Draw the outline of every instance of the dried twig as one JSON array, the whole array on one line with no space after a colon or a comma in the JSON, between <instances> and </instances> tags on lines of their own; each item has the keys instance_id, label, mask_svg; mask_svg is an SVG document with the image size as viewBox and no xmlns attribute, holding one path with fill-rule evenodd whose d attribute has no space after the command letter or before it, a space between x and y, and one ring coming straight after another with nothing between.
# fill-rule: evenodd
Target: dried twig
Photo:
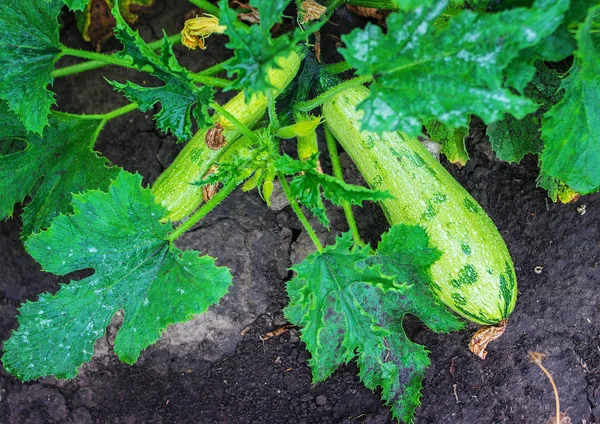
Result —
<instances>
[{"instance_id":1,"label":"dried twig","mask_svg":"<svg viewBox=\"0 0 600 424\"><path fill-rule=\"evenodd\" d=\"M561 414L560 407L560 401L557 387L552 376L547 369L543 366L542 361L546 356L542 353L530 351L528 353L530 361L538 366L542 371L546 375L550 382L554 392L556 407L556 424L560 424L565 423L564 417L569 420L565 422L570 422L570 420L565 414Z\"/></svg>"}]
</instances>

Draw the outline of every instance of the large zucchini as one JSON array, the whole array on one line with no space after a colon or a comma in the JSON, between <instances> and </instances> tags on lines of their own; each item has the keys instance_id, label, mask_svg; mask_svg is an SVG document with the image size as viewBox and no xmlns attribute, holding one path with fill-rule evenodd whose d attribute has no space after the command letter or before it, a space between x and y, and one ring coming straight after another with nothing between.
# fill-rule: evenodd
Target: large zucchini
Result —
<instances>
[{"instance_id":1,"label":"large zucchini","mask_svg":"<svg viewBox=\"0 0 600 424\"><path fill-rule=\"evenodd\" d=\"M209 170L211 161L219 152L208 147L205 141L207 129L196 133L179 154L171 165L162 173L154 184L152 190L156 200L168 210L167 218L172 221L177 221L185 218L193 212L203 201L202 187L192 184L202 179ZM251 128L264 116L268 103L267 97L262 94L255 94L247 104L244 97L244 92L241 92L223 106L224 108L246 126ZM302 58L297 52L292 52L287 57L279 60L280 68L270 69L269 74L269 79L274 89L274 95L279 94L294 78L300 65ZM241 132L230 125L224 125L223 135L227 143L231 143L241 137Z\"/></svg>"},{"instance_id":2,"label":"large zucchini","mask_svg":"<svg viewBox=\"0 0 600 424\"><path fill-rule=\"evenodd\" d=\"M490 218L473 198L433 157L416 138L411 138L396 132L379 134L359 130L362 112L357 111L357 105L367 98L370 90L361 86L347 89L334 96L323 105L322 113L326 124L357 166L372 189L388 190L396 199L382 201L383 210L390 224L416 224L425 227L432 244L442 252L442 257L430 268L434 283L431 288L438 298L457 313L474 322L487 325L497 324L507 318L514 308L517 291L516 278L512 261L504 241Z\"/></svg>"}]
</instances>

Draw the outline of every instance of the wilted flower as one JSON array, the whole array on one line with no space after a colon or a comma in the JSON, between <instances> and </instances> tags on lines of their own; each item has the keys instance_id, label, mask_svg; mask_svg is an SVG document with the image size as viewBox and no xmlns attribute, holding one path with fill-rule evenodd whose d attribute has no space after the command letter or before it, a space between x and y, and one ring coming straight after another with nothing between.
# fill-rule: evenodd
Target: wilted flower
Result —
<instances>
[{"instance_id":1,"label":"wilted flower","mask_svg":"<svg viewBox=\"0 0 600 424\"><path fill-rule=\"evenodd\" d=\"M195 49L198 47L204 50L206 48L204 40L212 34L217 33L221 34L225 31L227 27L219 24L218 18L212 15L204 14L204 15L187 20L181 33L182 37L182 44L191 49Z\"/></svg>"}]
</instances>

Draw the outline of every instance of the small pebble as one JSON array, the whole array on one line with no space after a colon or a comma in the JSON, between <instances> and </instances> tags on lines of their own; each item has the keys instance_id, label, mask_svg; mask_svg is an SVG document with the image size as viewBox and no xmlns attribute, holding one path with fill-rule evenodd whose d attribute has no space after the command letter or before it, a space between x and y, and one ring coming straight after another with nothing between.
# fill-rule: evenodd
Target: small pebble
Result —
<instances>
[{"instance_id":1,"label":"small pebble","mask_svg":"<svg viewBox=\"0 0 600 424\"><path fill-rule=\"evenodd\" d=\"M316 404L320 406L322 406L326 404L327 403L327 399L326 396L322 395L318 395L316 399Z\"/></svg>"}]
</instances>

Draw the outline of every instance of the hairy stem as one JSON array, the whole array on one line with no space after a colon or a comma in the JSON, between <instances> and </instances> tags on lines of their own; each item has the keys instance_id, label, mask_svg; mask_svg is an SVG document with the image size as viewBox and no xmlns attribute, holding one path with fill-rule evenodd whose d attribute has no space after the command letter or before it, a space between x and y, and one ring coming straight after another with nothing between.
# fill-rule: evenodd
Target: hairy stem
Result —
<instances>
[{"instance_id":1,"label":"hairy stem","mask_svg":"<svg viewBox=\"0 0 600 424\"><path fill-rule=\"evenodd\" d=\"M330 157L334 174L341 182L344 182L343 173L339 158L339 155L335 138L327 126L325 126L325 134L328 150ZM348 225L355 243L360 246L364 246L365 245L360 236L351 204L346 200L342 200L342 205Z\"/></svg>"},{"instance_id":2,"label":"hairy stem","mask_svg":"<svg viewBox=\"0 0 600 424\"><path fill-rule=\"evenodd\" d=\"M274 131L278 130L280 128L280 124L278 118L275 105L275 98L273 93L270 89L267 94L268 98L268 114L271 127Z\"/></svg>"},{"instance_id":3,"label":"hairy stem","mask_svg":"<svg viewBox=\"0 0 600 424\"><path fill-rule=\"evenodd\" d=\"M211 3L207 0L188 0L193 4L199 8L203 10L209 14L219 17L220 13L220 9L216 6ZM234 25L237 29L241 28L246 29L249 28L243 23L237 20Z\"/></svg>"},{"instance_id":4,"label":"hairy stem","mask_svg":"<svg viewBox=\"0 0 600 424\"><path fill-rule=\"evenodd\" d=\"M179 226L169 235L168 240L169 242L173 242L190 229L218 205L240 184L241 180L232 180L220 190L207 202L199 209L186 221Z\"/></svg>"},{"instance_id":5,"label":"hairy stem","mask_svg":"<svg viewBox=\"0 0 600 424\"><path fill-rule=\"evenodd\" d=\"M100 115L104 121L108 121L120 116L124 115L139 108L139 105L136 103L130 103L130 104L114 110L110 112Z\"/></svg>"},{"instance_id":6,"label":"hairy stem","mask_svg":"<svg viewBox=\"0 0 600 424\"><path fill-rule=\"evenodd\" d=\"M305 229L309 235L312 241L319 252L323 251L323 247L314 230L310 223L300 208L296 200L293 196L289 185L284 174L282 172L278 172L278 176L283 190L292 208Z\"/></svg>"},{"instance_id":7,"label":"hairy stem","mask_svg":"<svg viewBox=\"0 0 600 424\"><path fill-rule=\"evenodd\" d=\"M95 60L103 62L107 64L120 66L128 68L133 68L131 60L119 58L113 55L108 55L85 50L71 48L65 46L61 46L62 55L67 55L86 59L91 60Z\"/></svg>"},{"instance_id":8,"label":"hairy stem","mask_svg":"<svg viewBox=\"0 0 600 424\"><path fill-rule=\"evenodd\" d=\"M233 115L219 104L214 102L210 105L216 112L220 114L228 120L244 135L253 142L257 142L258 138L248 127L241 122Z\"/></svg>"},{"instance_id":9,"label":"hairy stem","mask_svg":"<svg viewBox=\"0 0 600 424\"><path fill-rule=\"evenodd\" d=\"M372 81L373 77L369 75L355 78L344 82L328 90L324 93L311 100L303 102L299 102L294 106L295 110L306 112L311 110L321 105L329 99L339 93L351 87L358 86L368 82Z\"/></svg>"},{"instance_id":10,"label":"hairy stem","mask_svg":"<svg viewBox=\"0 0 600 424\"><path fill-rule=\"evenodd\" d=\"M115 59L119 59L112 55L100 54L103 58L98 58L77 64L55 69L52 73L53 78L57 78L80 73L96 69L113 64L106 61L105 58L108 57ZM161 39L147 44L151 49L155 50L160 48L164 40ZM174 44L179 44L181 38L180 34L175 34L168 37L169 41ZM131 62L127 60L127 67L131 67ZM67 48L68 47L63 47L63 53ZM73 49L71 49L77 51L79 50Z\"/></svg>"},{"instance_id":11,"label":"hairy stem","mask_svg":"<svg viewBox=\"0 0 600 424\"><path fill-rule=\"evenodd\" d=\"M233 57L228 59L222 62L216 64L210 67L196 73L193 73L192 76L197 75L211 76L217 74L222 71L225 70L225 66L232 61Z\"/></svg>"},{"instance_id":12,"label":"hairy stem","mask_svg":"<svg viewBox=\"0 0 600 424\"><path fill-rule=\"evenodd\" d=\"M198 73L199 74L192 74L191 77L194 82L197 83L209 86L221 88L226 88L231 85L231 81L227 80L228 79L219 78Z\"/></svg>"},{"instance_id":13,"label":"hairy stem","mask_svg":"<svg viewBox=\"0 0 600 424\"><path fill-rule=\"evenodd\" d=\"M208 13L218 17L220 13L220 9L216 6L206 0L188 0L197 7Z\"/></svg>"},{"instance_id":14,"label":"hairy stem","mask_svg":"<svg viewBox=\"0 0 600 424\"><path fill-rule=\"evenodd\" d=\"M138 103L131 103L129 104L111 111L104 114L75 114L66 112L56 111L51 111L55 115L64 116L68 116L73 117L77 119L88 120L99 120L103 121L102 125L111 120L115 118L126 114L139 108Z\"/></svg>"},{"instance_id":15,"label":"hairy stem","mask_svg":"<svg viewBox=\"0 0 600 424\"><path fill-rule=\"evenodd\" d=\"M332 74L338 74L349 70L353 67L347 63L349 62L343 61L335 63L326 65L325 67L326 71Z\"/></svg>"}]
</instances>

